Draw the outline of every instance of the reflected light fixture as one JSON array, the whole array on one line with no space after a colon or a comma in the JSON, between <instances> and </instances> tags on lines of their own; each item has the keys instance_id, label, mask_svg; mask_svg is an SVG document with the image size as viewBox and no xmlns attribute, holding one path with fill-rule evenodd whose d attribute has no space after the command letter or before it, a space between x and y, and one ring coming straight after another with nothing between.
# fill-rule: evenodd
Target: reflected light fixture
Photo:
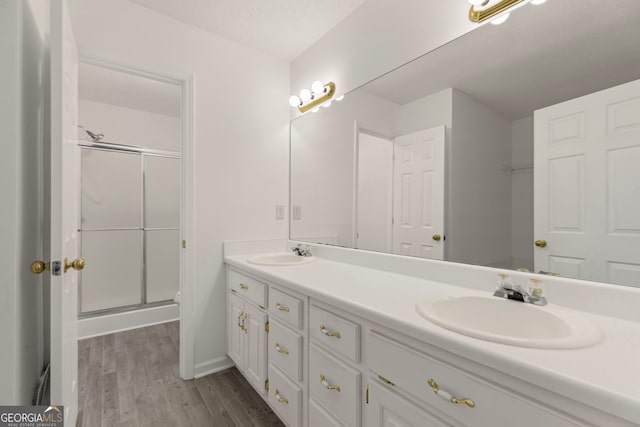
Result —
<instances>
[{"instance_id":1,"label":"reflected light fixture","mask_svg":"<svg viewBox=\"0 0 640 427\"><path fill-rule=\"evenodd\" d=\"M299 95L292 95L289 99L289 104L293 107L297 107L300 112L304 113L308 111L317 112L320 106L328 107L331 105L331 101L335 93L336 87L335 83L329 82L325 84L320 81L314 81L310 89L302 89ZM342 95L334 100L338 101L340 100L345 96Z\"/></svg>"},{"instance_id":2,"label":"reflected light fixture","mask_svg":"<svg viewBox=\"0 0 640 427\"><path fill-rule=\"evenodd\" d=\"M509 17L511 11L528 3L535 5L545 4L546 0L468 0L471 5L469 12L469 18L472 22L481 23L490 20L491 23L495 25L499 25L505 22Z\"/></svg>"}]
</instances>

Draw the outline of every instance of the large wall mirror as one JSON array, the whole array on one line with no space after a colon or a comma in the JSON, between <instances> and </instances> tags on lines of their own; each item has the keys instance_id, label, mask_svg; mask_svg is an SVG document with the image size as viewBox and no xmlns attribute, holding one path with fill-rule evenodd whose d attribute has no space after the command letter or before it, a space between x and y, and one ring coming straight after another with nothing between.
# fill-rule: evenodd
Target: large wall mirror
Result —
<instances>
[{"instance_id":1,"label":"large wall mirror","mask_svg":"<svg viewBox=\"0 0 640 427\"><path fill-rule=\"evenodd\" d=\"M640 287L640 28L640 1L551 0L542 5L519 8L503 26L486 25L347 94L345 99L315 113L305 114L291 122L291 208L290 237L296 240L510 269L520 268L571 277Z\"/></svg>"}]
</instances>

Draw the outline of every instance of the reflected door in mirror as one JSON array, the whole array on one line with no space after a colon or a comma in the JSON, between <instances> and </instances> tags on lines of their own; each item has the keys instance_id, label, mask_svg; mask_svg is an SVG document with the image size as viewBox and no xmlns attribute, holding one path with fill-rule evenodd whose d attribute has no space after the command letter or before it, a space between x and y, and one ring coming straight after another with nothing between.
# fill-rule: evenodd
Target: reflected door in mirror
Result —
<instances>
[{"instance_id":1,"label":"reflected door in mirror","mask_svg":"<svg viewBox=\"0 0 640 427\"><path fill-rule=\"evenodd\" d=\"M546 240L547 245L535 247L535 269L557 273L561 276L630 285L640 287L640 214L640 80L539 110L535 114L535 239Z\"/></svg>"}]
</instances>

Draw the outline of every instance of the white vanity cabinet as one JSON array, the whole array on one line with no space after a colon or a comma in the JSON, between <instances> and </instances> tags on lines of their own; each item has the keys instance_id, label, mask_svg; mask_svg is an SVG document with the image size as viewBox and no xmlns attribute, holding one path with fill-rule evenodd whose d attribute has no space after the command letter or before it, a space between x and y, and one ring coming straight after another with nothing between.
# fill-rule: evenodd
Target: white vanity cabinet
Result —
<instances>
[{"instance_id":1,"label":"white vanity cabinet","mask_svg":"<svg viewBox=\"0 0 640 427\"><path fill-rule=\"evenodd\" d=\"M362 385L362 375L359 367L360 355L360 325L348 319L348 315L338 310L329 311L325 306L319 306L317 302L312 301L310 309L310 318L309 325L310 335L309 364L310 426L333 425L352 427L361 427Z\"/></svg>"},{"instance_id":2,"label":"white vanity cabinet","mask_svg":"<svg viewBox=\"0 0 640 427\"><path fill-rule=\"evenodd\" d=\"M267 344L268 318L263 304L266 304L266 285L248 276L243 275L229 268L228 276L227 333L227 341L228 355L256 390L262 394L266 393L267 369Z\"/></svg>"},{"instance_id":3,"label":"white vanity cabinet","mask_svg":"<svg viewBox=\"0 0 640 427\"><path fill-rule=\"evenodd\" d=\"M374 331L368 331L367 364L370 370L382 380L396 400L405 400L408 408L410 400L415 400L425 409L444 418L453 420L452 424L456 426L500 426L537 427L542 426L565 427L586 426L568 419L556 412L536 404L525 397L497 385L491 381L473 375L465 371L473 371L473 366L466 366L464 370L410 347L397 336L386 336ZM384 400L385 393L378 393L384 396L376 400Z\"/></svg>"},{"instance_id":4,"label":"white vanity cabinet","mask_svg":"<svg viewBox=\"0 0 640 427\"><path fill-rule=\"evenodd\" d=\"M307 298L277 286L270 286L268 292L269 298L269 315L268 362L269 390L268 401L279 416L290 427L300 427L306 425L307 402L305 362L307 352L305 311Z\"/></svg>"},{"instance_id":5,"label":"white vanity cabinet","mask_svg":"<svg viewBox=\"0 0 640 427\"><path fill-rule=\"evenodd\" d=\"M394 328L365 310L349 311L350 304L332 296L309 295L292 281L280 283L271 276L263 281L259 273L243 273L228 267L228 354L245 376L263 396L285 424L290 427L538 427L628 427L635 425L558 392L532 384L519 377L473 361L469 355L454 353Z\"/></svg>"}]
</instances>

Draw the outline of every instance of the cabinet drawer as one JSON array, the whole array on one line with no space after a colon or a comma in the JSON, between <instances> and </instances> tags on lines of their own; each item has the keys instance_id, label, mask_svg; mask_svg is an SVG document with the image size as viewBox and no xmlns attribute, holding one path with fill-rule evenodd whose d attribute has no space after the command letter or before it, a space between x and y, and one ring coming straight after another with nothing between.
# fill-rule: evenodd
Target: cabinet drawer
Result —
<instances>
[{"instance_id":1,"label":"cabinet drawer","mask_svg":"<svg viewBox=\"0 0 640 427\"><path fill-rule=\"evenodd\" d=\"M235 293L244 297L264 309L267 307L266 298L267 286L263 283L229 268L228 275L228 286L231 292Z\"/></svg>"},{"instance_id":2,"label":"cabinet drawer","mask_svg":"<svg viewBox=\"0 0 640 427\"><path fill-rule=\"evenodd\" d=\"M345 427L336 420L312 398L309 402L309 427Z\"/></svg>"},{"instance_id":3,"label":"cabinet drawer","mask_svg":"<svg viewBox=\"0 0 640 427\"><path fill-rule=\"evenodd\" d=\"M310 395L323 405L332 414L348 427L356 427L360 425L361 392L361 374L344 363L328 355L314 345L311 344L309 358L309 385Z\"/></svg>"},{"instance_id":4,"label":"cabinet drawer","mask_svg":"<svg viewBox=\"0 0 640 427\"><path fill-rule=\"evenodd\" d=\"M566 427L575 427L579 425L548 411L509 392L456 369L395 341L376 333L371 333L367 350L369 366L375 373L383 376L397 387L403 389L412 394L421 401L470 426L481 425L512 425L516 419L519 427L536 427L543 426ZM464 403L452 403L446 396L446 392L459 399L471 399L475 407L470 407ZM427 381L433 380L441 392L437 395Z\"/></svg>"},{"instance_id":5,"label":"cabinet drawer","mask_svg":"<svg viewBox=\"0 0 640 427\"><path fill-rule=\"evenodd\" d=\"M271 315L279 319L297 329L301 329L302 327L303 302L299 299L291 296L276 289L272 288L269 291L270 311Z\"/></svg>"},{"instance_id":6,"label":"cabinet drawer","mask_svg":"<svg viewBox=\"0 0 640 427\"><path fill-rule=\"evenodd\" d=\"M302 390L271 364L269 364L269 384L268 401L281 418L289 427L297 427L302 425Z\"/></svg>"},{"instance_id":7,"label":"cabinet drawer","mask_svg":"<svg viewBox=\"0 0 640 427\"><path fill-rule=\"evenodd\" d=\"M301 335L291 331L283 326L275 320L270 320L269 343L269 361L279 368L291 378L297 381L302 381L302 347L303 339Z\"/></svg>"},{"instance_id":8,"label":"cabinet drawer","mask_svg":"<svg viewBox=\"0 0 640 427\"><path fill-rule=\"evenodd\" d=\"M355 362L359 362L360 358L360 326L317 307L312 305L310 311L310 333L312 340L320 347L331 353L336 352Z\"/></svg>"}]
</instances>

